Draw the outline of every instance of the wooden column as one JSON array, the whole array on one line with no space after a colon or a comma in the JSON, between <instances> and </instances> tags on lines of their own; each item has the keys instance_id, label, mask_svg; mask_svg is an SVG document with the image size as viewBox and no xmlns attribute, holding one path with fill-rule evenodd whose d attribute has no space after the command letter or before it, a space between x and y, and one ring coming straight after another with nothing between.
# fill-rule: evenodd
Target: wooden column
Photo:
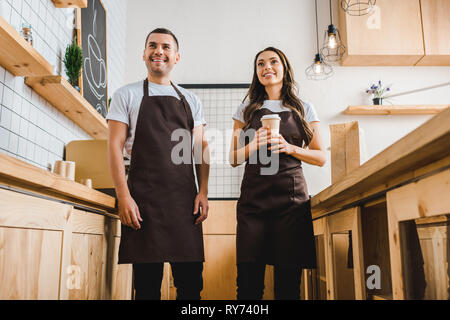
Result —
<instances>
[{"instance_id":1,"label":"wooden column","mask_svg":"<svg viewBox=\"0 0 450 320\"><path fill-rule=\"evenodd\" d=\"M354 298L358 300L362 300L366 299L364 263L361 227L360 207L355 207L327 217L327 240L326 244L327 248L326 252L328 257L327 260L327 291L329 300L333 300L338 299L338 285L350 285L348 284L338 283L337 268L334 247L333 235L350 231L352 232L352 252L353 268L354 290Z\"/></svg>"},{"instance_id":2,"label":"wooden column","mask_svg":"<svg viewBox=\"0 0 450 320\"><path fill-rule=\"evenodd\" d=\"M305 292L305 300L317 300L326 299L331 288L332 284L329 283L328 266L330 262L329 259L328 248L326 244L328 243L327 226L327 217L326 217L313 221L314 235L317 238L323 236L322 243L316 240L317 264L317 269L308 270L304 270L303 275L304 280L303 284ZM322 298L321 286L324 281L326 285L324 295ZM324 251L322 258L322 246ZM325 276L322 276L323 272Z\"/></svg>"},{"instance_id":3,"label":"wooden column","mask_svg":"<svg viewBox=\"0 0 450 320\"><path fill-rule=\"evenodd\" d=\"M358 122L349 122L351 123L337 124L330 125L331 149L331 172L332 184L337 182L352 171L360 167L360 158L359 135L359 127Z\"/></svg>"}]
</instances>

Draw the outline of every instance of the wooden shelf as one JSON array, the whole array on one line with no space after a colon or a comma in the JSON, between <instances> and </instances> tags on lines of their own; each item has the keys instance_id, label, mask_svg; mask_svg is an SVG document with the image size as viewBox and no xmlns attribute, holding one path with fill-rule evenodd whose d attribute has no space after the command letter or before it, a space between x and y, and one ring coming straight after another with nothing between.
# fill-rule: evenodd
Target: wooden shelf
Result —
<instances>
[{"instance_id":1,"label":"wooden shelf","mask_svg":"<svg viewBox=\"0 0 450 320\"><path fill-rule=\"evenodd\" d=\"M52 0L52 1L57 8L87 8L87 0Z\"/></svg>"},{"instance_id":2,"label":"wooden shelf","mask_svg":"<svg viewBox=\"0 0 450 320\"><path fill-rule=\"evenodd\" d=\"M360 106L349 106L344 112L344 114L351 115L404 115L427 114L437 114L446 109L450 107L450 105L399 105L387 106L365 105Z\"/></svg>"},{"instance_id":3,"label":"wooden shelf","mask_svg":"<svg viewBox=\"0 0 450 320\"><path fill-rule=\"evenodd\" d=\"M0 16L0 64L15 76L45 76L53 74L53 67L26 41L23 38L4 18Z\"/></svg>"},{"instance_id":4,"label":"wooden shelf","mask_svg":"<svg viewBox=\"0 0 450 320\"><path fill-rule=\"evenodd\" d=\"M111 210L115 209L115 198L93 189L91 189L81 184L59 176L55 174L39 168L25 162L0 153L0 183L4 183L4 178L8 181L12 181L13 185L17 183L32 186L33 189L41 192L65 196L73 199L82 201Z\"/></svg>"},{"instance_id":5,"label":"wooden shelf","mask_svg":"<svg viewBox=\"0 0 450 320\"><path fill-rule=\"evenodd\" d=\"M94 109L90 103L63 78L60 76L48 76L44 77L27 77L25 82L35 91L51 103L51 104L62 112L95 139L103 140L108 139L108 129L106 120Z\"/></svg>"}]
</instances>

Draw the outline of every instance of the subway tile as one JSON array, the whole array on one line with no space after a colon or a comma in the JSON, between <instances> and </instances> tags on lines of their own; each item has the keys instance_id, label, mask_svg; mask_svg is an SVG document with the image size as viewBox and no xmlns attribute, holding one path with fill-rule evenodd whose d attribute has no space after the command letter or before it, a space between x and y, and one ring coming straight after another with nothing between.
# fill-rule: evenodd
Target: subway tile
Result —
<instances>
[{"instance_id":1,"label":"subway tile","mask_svg":"<svg viewBox=\"0 0 450 320\"><path fill-rule=\"evenodd\" d=\"M10 25L13 27L20 33L21 29L21 17L17 11L16 10L12 10L11 13Z\"/></svg>"},{"instance_id":2,"label":"subway tile","mask_svg":"<svg viewBox=\"0 0 450 320\"><path fill-rule=\"evenodd\" d=\"M14 93L13 100L12 110L18 114L21 114L22 102L23 99L22 98L18 93Z\"/></svg>"},{"instance_id":3,"label":"subway tile","mask_svg":"<svg viewBox=\"0 0 450 320\"><path fill-rule=\"evenodd\" d=\"M20 155L26 155L27 149L27 140L25 138L21 137L19 137L18 146L18 152L16 152Z\"/></svg>"},{"instance_id":4,"label":"subway tile","mask_svg":"<svg viewBox=\"0 0 450 320\"><path fill-rule=\"evenodd\" d=\"M26 119L22 118L20 118L20 127L19 132L20 136L25 137L27 138L28 134L28 129L29 123Z\"/></svg>"},{"instance_id":5,"label":"subway tile","mask_svg":"<svg viewBox=\"0 0 450 320\"><path fill-rule=\"evenodd\" d=\"M23 0L11 0L9 1L13 9L17 11L19 15L20 13L21 15L22 7Z\"/></svg>"},{"instance_id":6,"label":"subway tile","mask_svg":"<svg viewBox=\"0 0 450 320\"><path fill-rule=\"evenodd\" d=\"M40 145L38 141L37 140L37 131L41 129L39 129L32 123L30 123L28 127L27 139L31 141Z\"/></svg>"},{"instance_id":7,"label":"subway tile","mask_svg":"<svg viewBox=\"0 0 450 320\"><path fill-rule=\"evenodd\" d=\"M37 120L37 114L38 110L34 105L30 103L29 116L29 121L34 124L36 124Z\"/></svg>"},{"instance_id":8,"label":"subway tile","mask_svg":"<svg viewBox=\"0 0 450 320\"><path fill-rule=\"evenodd\" d=\"M24 2L23 1L22 8L22 17L29 23L31 23L31 9L28 3Z\"/></svg>"},{"instance_id":9,"label":"subway tile","mask_svg":"<svg viewBox=\"0 0 450 320\"><path fill-rule=\"evenodd\" d=\"M0 125L4 128L8 130L10 130L11 126L11 119L12 113L7 107L3 106L1 106L1 114Z\"/></svg>"},{"instance_id":10,"label":"subway tile","mask_svg":"<svg viewBox=\"0 0 450 320\"><path fill-rule=\"evenodd\" d=\"M46 132L42 130L41 129L42 135L42 144L43 148L50 151L50 135Z\"/></svg>"},{"instance_id":11,"label":"subway tile","mask_svg":"<svg viewBox=\"0 0 450 320\"><path fill-rule=\"evenodd\" d=\"M12 7L11 6L7 1L4 0L0 2L0 16L2 16L5 20L9 22L10 20Z\"/></svg>"},{"instance_id":12,"label":"subway tile","mask_svg":"<svg viewBox=\"0 0 450 320\"><path fill-rule=\"evenodd\" d=\"M2 104L7 107L11 109L13 108L13 101L14 93L9 87L5 86L4 85L3 95L3 99Z\"/></svg>"},{"instance_id":13,"label":"subway tile","mask_svg":"<svg viewBox=\"0 0 450 320\"><path fill-rule=\"evenodd\" d=\"M47 168L48 164L49 164L48 160L48 156L49 152L47 150L41 149L41 158L40 163L43 167Z\"/></svg>"},{"instance_id":14,"label":"subway tile","mask_svg":"<svg viewBox=\"0 0 450 320\"><path fill-rule=\"evenodd\" d=\"M3 83L4 83L5 77L6 69L0 65L0 82Z\"/></svg>"},{"instance_id":15,"label":"subway tile","mask_svg":"<svg viewBox=\"0 0 450 320\"><path fill-rule=\"evenodd\" d=\"M20 130L20 116L18 115L14 112L12 112L11 123L11 125L10 130L15 133L18 134L19 134Z\"/></svg>"},{"instance_id":16,"label":"subway tile","mask_svg":"<svg viewBox=\"0 0 450 320\"><path fill-rule=\"evenodd\" d=\"M16 88L14 88L15 84L15 76L9 72L10 71L5 70L5 75L4 84L13 90Z\"/></svg>"},{"instance_id":17,"label":"subway tile","mask_svg":"<svg viewBox=\"0 0 450 320\"><path fill-rule=\"evenodd\" d=\"M6 150L8 149L9 143L9 138L10 132L2 127L0 127L0 148Z\"/></svg>"},{"instance_id":18,"label":"subway tile","mask_svg":"<svg viewBox=\"0 0 450 320\"><path fill-rule=\"evenodd\" d=\"M42 156L42 148L40 146L36 145L35 146L35 150L34 154L33 161L39 164L40 164Z\"/></svg>"},{"instance_id":19,"label":"subway tile","mask_svg":"<svg viewBox=\"0 0 450 320\"><path fill-rule=\"evenodd\" d=\"M30 160L34 159L35 146L32 142L28 141L27 142L27 146L26 157L28 159L32 159Z\"/></svg>"},{"instance_id":20,"label":"subway tile","mask_svg":"<svg viewBox=\"0 0 450 320\"><path fill-rule=\"evenodd\" d=\"M19 136L13 133L10 134L9 142L8 151L12 153L17 154L18 150L18 144Z\"/></svg>"}]
</instances>

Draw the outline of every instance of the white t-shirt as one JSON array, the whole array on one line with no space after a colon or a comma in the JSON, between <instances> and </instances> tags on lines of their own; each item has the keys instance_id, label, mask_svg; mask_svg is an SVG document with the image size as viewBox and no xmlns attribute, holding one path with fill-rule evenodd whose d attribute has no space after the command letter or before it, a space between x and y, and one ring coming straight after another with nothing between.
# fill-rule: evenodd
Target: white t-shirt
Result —
<instances>
[{"instance_id":1,"label":"white t-shirt","mask_svg":"<svg viewBox=\"0 0 450 320\"><path fill-rule=\"evenodd\" d=\"M260 108L265 108L269 110L274 113L287 111L292 112L292 110L282 105L282 100L265 100ZM303 104L305 111L305 118L308 123L320 121L314 107L311 103L301 100ZM233 119L237 120L245 124L244 117L244 112L245 108L249 105L248 101L239 106L237 110L233 116Z\"/></svg>"},{"instance_id":2,"label":"white t-shirt","mask_svg":"<svg viewBox=\"0 0 450 320\"><path fill-rule=\"evenodd\" d=\"M125 86L117 90L112 97L112 99L108 114L106 119L122 122L128 125L128 130L127 137L124 148L124 155L131 159L132 148L135 136L136 125L141 103L143 98L143 90L144 81L140 81ZM175 85L180 92L184 95L191 109L194 122L194 127L200 126L206 124L202 111L202 104L199 98L191 92L177 85ZM174 96L180 100L180 98L172 86L161 85L149 82L149 96Z\"/></svg>"}]
</instances>

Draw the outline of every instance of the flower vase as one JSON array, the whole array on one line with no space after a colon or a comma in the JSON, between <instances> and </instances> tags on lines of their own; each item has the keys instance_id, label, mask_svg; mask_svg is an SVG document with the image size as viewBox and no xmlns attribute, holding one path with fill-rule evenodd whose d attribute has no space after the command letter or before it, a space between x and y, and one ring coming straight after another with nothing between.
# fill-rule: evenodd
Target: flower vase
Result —
<instances>
[{"instance_id":1,"label":"flower vase","mask_svg":"<svg viewBox=\"0 0 450 320\"><path fill-rule=\"evenodd\" d=\"M382 105L382 100L384 99L380 98L373 98L373 104L376 105Z\"/></svg>"}]
</instances>

